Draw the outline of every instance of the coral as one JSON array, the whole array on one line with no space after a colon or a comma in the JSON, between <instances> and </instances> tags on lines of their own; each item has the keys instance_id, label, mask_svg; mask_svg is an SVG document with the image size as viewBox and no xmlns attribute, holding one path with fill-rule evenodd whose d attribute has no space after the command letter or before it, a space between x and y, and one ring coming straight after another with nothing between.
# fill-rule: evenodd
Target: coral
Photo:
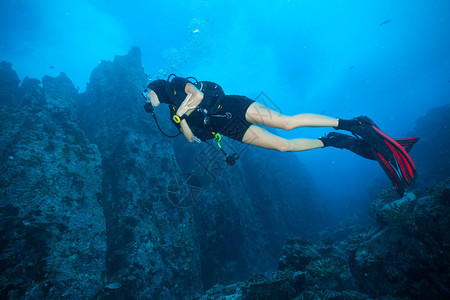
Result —
<instances>
[{"instance_id":1,"label":"coral","mask_svg":"<svg viewBox=\"0 0 450 300\"><path fill-rule=\"evenodd\" d=\"M401 199L397 200L388 197L384 197L381 195L372 203L371 208L372 215L382 224L394 225L403 226L401 225L410 226L409 221L413 213L414 203L416 201L416 197L413 192L409 192L404 195Z\"/></svg>"},{"instance_id":2,"label":"coral","mask_svg":"<svg viewBox=\"0 0 450 300\"><path fill-rule=\"evenodd\" d=\"M331 258L327 258L310 262L306 267L306 269L312 276L317 277L323 278L328 277L337 277L346 270L346 266L345 262L335 258L329 257Z\"/></svg>"},{"instance_id":3,"label":"coral","mask_svg":"<svg viewBox=\"0 0 450 300\"><path fill-rule=\"evenodd\" d=\"M286 242L282 252L278 267L279 270L299 270L304 271L309 263L314 260L322 258L321 254L317 251L316 243L301 238L299 239L293 239Z\"/></svg>"},{"instance_id":4,"label":"coral","mask_svg":"<svg viewBox=\"0 0 450 300\"><path fill-rule=\"evenodd\" d=\"M294 273L287 271L283 271L281 272L257 275L246 281L227 286L216 285L204 295L200 298L201 300L218 299L294 299L299 294L306 279L303 272Z\"/></svg>"},{"instance_id":5,"label":"coral","mask_svg":"<svg viewBox=\"0 0 450 300\"><path fill-rule=\"evenodd\" d=\"M371 299L368 295L360 292L354 291L347 291L325 290L308 290L300 293L299 299L306 300L311 300L320 299L327 300L331 299L336 300L360 300Z\"/></svg>"},{"instance_id":6,"label":"coral","mask_svg":"<svg viewBox=\"0 0 450 300\"><path fill-rule=\"evenodd\" d=\"M450 208L449 204L450 178L433 186L426 195L419 197L412 193L406 194L404 198L398 199L390 192L384 192L372 203L372 210L381 221L377 225L365 228L360 226L353 228L353 232L343 240L339 238L342 230L332 230L337 233L336 240L316 241L309 241L303 238L287 240L281 256L279 266L279 275L287 273L293 275L280 286L274 285L273 278L277 278L276 274L256 276L257 288L261 293L256 296L265 299L273 297L272 292L277 291L278 298L293 299L409 299L446 299L450 295L448 269L450 261L449 251L450 237L447 233L450 225ZM207 292L202 299L215 299L222 296L237 299L246 299L245 288L251 281L246 281L223 287L216 287ZM295 274L299 274L301 281L295 281ZM292 290L296 293L293 297Z\"/></svg>"}]
</instances>

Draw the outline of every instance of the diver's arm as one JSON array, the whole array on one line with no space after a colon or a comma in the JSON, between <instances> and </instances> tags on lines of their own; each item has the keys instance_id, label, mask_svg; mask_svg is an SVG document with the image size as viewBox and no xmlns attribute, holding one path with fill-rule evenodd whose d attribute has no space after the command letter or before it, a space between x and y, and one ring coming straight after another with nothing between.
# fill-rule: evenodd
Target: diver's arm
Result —
<instances>
[{"instance_id":1,"label":"diver's arm","mask_svg":"<svg viewBox=\"0 0 450 300\"><path fill-rule=\"evenodd\" d=\"M177 115L181 116L183 115L179 113L185 113L188 115L200 104L203 98L203 94L196 86L191 83L187 83L185 87L185 91L187 95L188 95L182 104L177 111ZM189 101L189 109L185 111L182 107L185 102ZM187 107L187 102L186 105Z\"/></svg>"},{"instance_id":2,"label":"diver's arm","mask_svg":"<svg viewBox=\"0 0 450 300\"><path fill-rule=\"evenodd\" d=\"M194 103L196 100L197 99L193 98L193 94L189 93L188 93L185 99L180 105L175 114L181 118L184 115L188 116L197 106L198 104L197 105Z\"/></svg>"},{"instance_id":3,"label":"diver's arm","mask_svg":"<svg viewBox=\"0 0 450 300\"><path fill-rule=\"evenodd\" d=\"M194 143L194 138L193 140L194 135L187 122L185 121L187 120L182 120L180 123L180 130L188 141L192 143L193 141Z\"/></svg>"},{"instance_id":4,"label":"diver's arm","mask_svg":"<svg viewBox=\"0 0 450 300\"><path fill-rule=\"evenodd\" d=\"M180 118L184 116L184 115L188 115L194 110L197 105L194 104L195 99L193 99L192 94L190 93L189 92L187 96L178 109L176 113ZM180 123L180 130L189 142L193 142L194 140L193 139L194 135L188 124L185 119L182 118Z\"/></svg>"},{"instance_id":5,"label":"diver's arm","mask_svg":"<svg viewBox=\"0 0 450 300\"><path fill-rule=\"evenodd\" d=\"M187 95L185 99L181 104L178 109L176 113L179 117L181 117L185 114L188 116L201 102L203 98L203 93L199 90L192 84L191 83L187 83L185 87L185 91Z\"/></svg>"},{"instance_id":6,"label":"diver's arm","mask_svg":"<svg viewBox=\"0 0 450 300\"><path fill-rule=\"evenodd\" d=\"M187 96L178 109L176 113L181 118L185 113L188 117L201 102L203 98L203 93L199 90L191 83L187 83L185 89ZM194 135L187 122L183 119L180 123L180 130L189 142L193 142Z\"/></svg>"}]
</instances>

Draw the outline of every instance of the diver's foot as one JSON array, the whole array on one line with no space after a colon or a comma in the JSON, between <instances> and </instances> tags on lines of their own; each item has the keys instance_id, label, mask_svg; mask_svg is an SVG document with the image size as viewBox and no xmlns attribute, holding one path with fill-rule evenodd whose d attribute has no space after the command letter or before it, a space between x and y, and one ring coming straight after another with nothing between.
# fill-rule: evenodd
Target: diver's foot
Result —
<instances>
[{"instance_id":1,"label":"diver's foot","mask_svg":"<svg viewBox=\"0 0 450 300\"><path fill-rule=\"evenodd\" d=\"M355 145L357 139L351 136L345 134L334 132L329 132L326 137L321 137L319 138L323 143L325 148L326 147L333 147L343 149L352 149Z\"/></svg>"},{"instance_id":2,"label":"diver's foot","mask_svg":"<svg viewBox=\"0 0 450 300\"><path fill-rule=\"evenodd\" d=\"M361 136L361 133L365 132L367 129L372 128L373 125L374 127L374 123L369 117L365 116L361 116L348 120L343 119L339 119L338 126L334 128L340 130L338 129L349 131L355 134L357 134Z\"/></svg>"}]
</instances>

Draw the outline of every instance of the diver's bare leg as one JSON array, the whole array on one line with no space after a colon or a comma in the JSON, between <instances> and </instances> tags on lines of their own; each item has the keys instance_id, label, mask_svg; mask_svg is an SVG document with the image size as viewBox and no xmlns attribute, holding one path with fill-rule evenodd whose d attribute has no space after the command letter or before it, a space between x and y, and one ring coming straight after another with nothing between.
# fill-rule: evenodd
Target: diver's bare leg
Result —
<instances>
[{"instance_id":1,"label":"diver's bare leg","mask_svg":"<svg viewBox=\"0 0 450 300\"><path fill-rule=\"evenodd\" d=\"M246 116L248 122L280 129L289 130L302 127L338 127L338 119L316 114L305 113L292 116L287 116L277 112L259 103L255 102L248 107L245 118Z\"/></svg>"},{"instance_id":2,"label":"diver's bare leg","mask_svg":"<svg viewBox=\"0 0 450 300\"><path fill-rule=\"evenodd\" d=\"M273 134L262 128L254 125L249 127L244 136L242 142L252 145L264 148L270 149L277 150L281 152L295 152L309 150L319 148L321 148L325 145L318 139L307 139L301 138L289 140L283 138Z\"/></svg>"}]
</instances>

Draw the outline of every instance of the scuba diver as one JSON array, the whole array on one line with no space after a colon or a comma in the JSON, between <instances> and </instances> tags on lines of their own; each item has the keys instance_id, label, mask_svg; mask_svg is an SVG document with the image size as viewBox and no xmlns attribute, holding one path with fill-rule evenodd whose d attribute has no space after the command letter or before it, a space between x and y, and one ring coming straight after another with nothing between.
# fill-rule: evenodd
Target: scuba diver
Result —
<instances>
[{"instance_id":1,"label":"scuba diver","mask_svg":"<svg viewBox=\"0 0 450 300\"><path fill-rule=\"evenodd\" d=\"M370 118L363 116L348 120L306 113L289 116L277 112L244 96L232 95L226 95L220 85L209 81L198 81L192 77L184 78L171 74L167 80L158 79L150 82L142 94L147 101L144 107L147 112L151 113L162 133L169 137L175 137L182 133L189 142L200 142L210 140L216 140L229 165L233 165L238 157L236 153L230 157L220 146L221 134L240 142L268 149L277 150L283 152L295 152L327 147L332 147L349 150L365 158L378 161L400 195L403 195L405 188L413 184L416 177L416 170L408 152L419 138L393 139L383 132ZM314 139L297 138L289 140L273 134L257 125L262 125L270 127L288 130L304 127L330 127L351 132L353 136L331 131L327 136ZM171 122L179 129L179 133L174 136L170 136L164 133L159 126L153 110L161 103L169 104Z\"/></svg>"}]
</instances>

